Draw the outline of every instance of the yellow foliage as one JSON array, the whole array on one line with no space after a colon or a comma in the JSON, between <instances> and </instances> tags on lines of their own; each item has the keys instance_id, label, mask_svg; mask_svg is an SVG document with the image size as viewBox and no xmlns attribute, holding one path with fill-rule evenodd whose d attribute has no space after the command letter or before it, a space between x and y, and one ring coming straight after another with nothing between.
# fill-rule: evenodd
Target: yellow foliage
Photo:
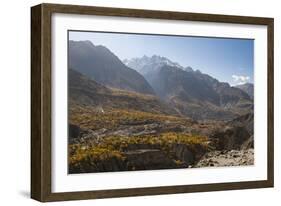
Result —
<instances>
[{"instance_id":1,"label":"yellow foliage","mask_svg":"<svg viewBox=\"0 0 281 206\"><path fill-rule=\"evenodd\" d=\"M208 146L208 138L200 136L192 136L187 134L181 133L168 132L157 135L148 135L142 136L128 137L112 136L106 137L100 142L96 144L91 144L87 143L81 144L75 144L69 145L70 164L74 164L81 161L85 161L89 160L95 162L100 160L104 160L112 158L125 159L123 151L130 145L143 144L147 144L153 146L157 146L164 151L168 152L171 146L175 144L181 144L188 145L191 149L198 145L207 148Z\"/></svg>"},{"instance_id":2,"label":"yellow foliage","mask_svg":"<svg viewBox=\"0 0 281 206\"><path fill-rule=\"evenodd\" d=\"M122 152L115 150L111 150L111 148L109 148L109 149L96 146L97 147L92 147L86 148L78 144L74 145L70 145L70 153L74 153L69 157L69 162L70 164L74 164L83 161L87 161L89 160L94 162L99 161L101 161L113 158L114 157L118 159L122 159L124 158Z\"/></svg>"},{"instance_id":3,"label":"yellow foliage","mask_svg":"<svg viewBox=\"0 0 281 206\"><path fill-rule=\"evenodd\" d=\"M133 110L129 110L105 109L104 113L98 112L92 107L85 107L73 106L70 107L69 116L70 123L78 125L82 128L95 130L105 128L109 129L113 129L119 126L133 123L135 124L139 124L151 121L152 122L164 122L168 121L175 124L179 124L190 125L191 121L188 119L175 116L146 112Z\"/></svg>"}]
</instances>

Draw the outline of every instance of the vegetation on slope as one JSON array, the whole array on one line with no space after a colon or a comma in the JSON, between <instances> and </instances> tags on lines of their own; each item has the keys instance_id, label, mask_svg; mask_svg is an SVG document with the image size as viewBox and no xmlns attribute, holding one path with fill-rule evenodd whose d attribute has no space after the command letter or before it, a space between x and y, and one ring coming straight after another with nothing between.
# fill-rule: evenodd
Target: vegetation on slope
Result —
<instances>
[{"instance_id":1,"label":"vegetation on slope","mask_svg":"<svg viewBox=\"0 0 281 206\"><path fill-rule=\"evenodd\" d=\"M190 152L195 155L198 150L207 151L209 144L209 140L207 137L199 136L191 136L186 134L180 133L175 133L167 132L160 135L151 135L132 137L125 137L111 136L104 138L99 142L93 142L89 141L82 144L73 144L69 145L69 166L72 171L77 171L81 172L89 170L91 171L100 170L99 165L102 162L111 162L113 161L126 164L127 158L127 154L130 150L138 148L155 149L160 150L163 152L177 164L181 164L183 161L175 156L174 146L179 145L187 147Z\"/></svg>"},{"instance_id":2,"label":"vegetation on slope","mask_svg":"<svg viewBox=\"0 0 281 206\"><path fill-rule=\"evenodd\" d=\"M129 110L116 109L98 108L88 107L74 106L70 108L70 113L69 120L71 124L78 125L84 129L90 129L95 130L103 128L113 129L121 125L130 125L147 124L153 122L165 122L169 121L175 124L183 124L187 126L192 124L191 120L187 118L183 118L169 115L164 115L160 113L152 113L134 110L128 109Z\"/></svg>"}]
</instances>

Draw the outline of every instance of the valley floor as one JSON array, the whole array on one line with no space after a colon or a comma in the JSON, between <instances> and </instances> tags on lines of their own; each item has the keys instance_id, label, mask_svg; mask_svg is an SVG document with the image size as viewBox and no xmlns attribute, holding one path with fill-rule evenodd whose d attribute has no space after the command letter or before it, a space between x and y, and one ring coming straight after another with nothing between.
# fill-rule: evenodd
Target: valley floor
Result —
<instances>
[{"instance_id":1,"label":"valley floor","mask_svg":"<svg viewBox=\"0 0 281 206\"><path fill-rule=\"evenodd\" d=\"M92 108L78 107L72 106L70 111L69 140L69 173L82 173L103 172L126 171L145 170L208 167L231 166L252 165L254 162L254 150L250 149L253 145L253 140L243 126L233 126L233 121L229 127L226 122L218 121L208 121L200 122L181 117L162 114L128 110L105 109L105 112L96 111Z\"/></svg>"}]
</instances>

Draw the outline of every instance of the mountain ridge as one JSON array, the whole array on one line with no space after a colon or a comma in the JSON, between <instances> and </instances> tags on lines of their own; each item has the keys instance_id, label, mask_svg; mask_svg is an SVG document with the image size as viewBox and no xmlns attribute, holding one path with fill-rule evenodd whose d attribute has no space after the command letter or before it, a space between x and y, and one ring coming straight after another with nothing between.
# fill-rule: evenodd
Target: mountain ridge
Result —
<instances>
[{"instance_id":1,"label":"mountain ridge","mask_svg":"<svg viewBox=\"0 0 281 206\"><path fill-rule=\"evenodd\" d=\"M177 112L161 101L154 95L138 93L130 91L115 89L117 88L110 88L102 85L89 78L73 69L69 68L68 71L68 76L69 104L73 106L86 106L95 107L102 110L123 109L137 110L145 112L150 112L159 114L169 114L177 115Z\"/></svg>"},{"instance_id":2,"label":"mountain ridge","mask_svg":"<svg viewBox=\"0 0 281 206\"><path fill-rule=\"evenodd\" d=\"M133 69L130 68L123 64L123 62L112 52L104 46L100 45L96 46L90 41L69 41L69 67L74 69L79 72L104 85L127 90L130 91L134 91L147 94L154 94L153 90L143 76Z\"/></svg>"}]
</instances>

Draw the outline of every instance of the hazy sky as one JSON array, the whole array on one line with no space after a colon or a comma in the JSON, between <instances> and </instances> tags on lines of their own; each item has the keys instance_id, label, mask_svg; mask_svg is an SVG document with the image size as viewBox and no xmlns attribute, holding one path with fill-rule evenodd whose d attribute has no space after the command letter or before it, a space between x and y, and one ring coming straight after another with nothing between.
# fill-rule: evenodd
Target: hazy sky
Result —
<instances>
[{"instance_id":1,"label":"hazy sky","mask_svg":"<svg viewBox=\"0 0 281 206\"><path fill-rule=\"evenodd\" d=\"M220 81L227 82L233 85L249 82L253 83L253 73L254 65L253 61L254 53L254 40L242 39L214 38L169 36L155 35L107 33L93 32L77 32L71 31L69 34L69 40L90 40L95 45L104 45L122 60L137 57L147 56L158 55L166 57L172 61L176 62L185 67L190 66L196 70L198 69L202 72L211 75Z\"/></svg>"}]
</instances>

